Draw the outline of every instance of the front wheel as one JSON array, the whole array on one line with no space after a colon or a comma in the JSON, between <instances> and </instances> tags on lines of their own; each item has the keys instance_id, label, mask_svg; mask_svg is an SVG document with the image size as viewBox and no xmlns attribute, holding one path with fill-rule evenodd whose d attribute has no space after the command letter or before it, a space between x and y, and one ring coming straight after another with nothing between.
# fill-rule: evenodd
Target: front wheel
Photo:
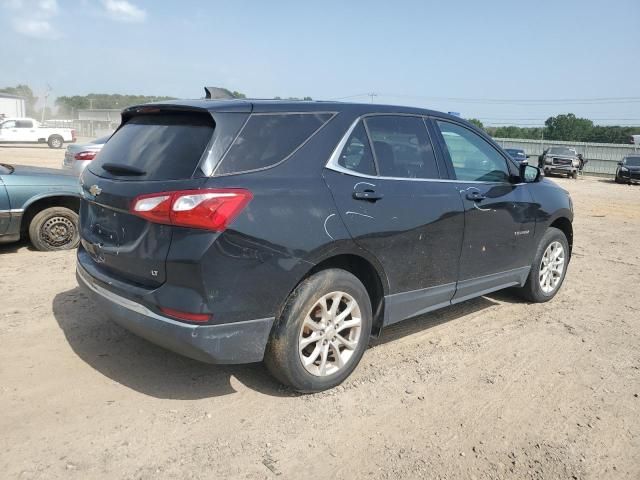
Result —
<instances>
[{"instance_id":1,"label":"front wheel","mask_svg":"<svg viewBox=\"0 0 640 480\"><path fill-rule=\"evenodd\" d=\"M519 290L523 297L531 302L540 303L549 301L556 295L562 284L565 277L570 256L568 241L564 233L557 228L549 227L543 236L538 247L526 284Z\"/></svg>"},{"instance_id":2,"label":"front wheel","mask_svg":"<svg viewBox=\"0 0 640 480\"><path fill-rule=\"evenodd\" d=\"M351 273L338 269L328 269L317 273L302 282L290 295L281 314L274 325L265 355L265 363L272 374L282 382L301 392L317 392L337 386L349 376L358 364L368 344L372 325L372 314L370 298L363 284Z\"/></svg>"},{"instance_id":3,"label":"front wheel","mask_svg":"<svg viewBox=\"0 0 640 480\"><path fill-rule=\"evenodd\" d=\"M32 244L37 250L44 251L62 250L71 249L77 247L79 243L78 220L78 214L72 210L64 207L51 207L43 210L36 214L31 221L29 227L29 236Z\"/></svg>"}]
</instances>

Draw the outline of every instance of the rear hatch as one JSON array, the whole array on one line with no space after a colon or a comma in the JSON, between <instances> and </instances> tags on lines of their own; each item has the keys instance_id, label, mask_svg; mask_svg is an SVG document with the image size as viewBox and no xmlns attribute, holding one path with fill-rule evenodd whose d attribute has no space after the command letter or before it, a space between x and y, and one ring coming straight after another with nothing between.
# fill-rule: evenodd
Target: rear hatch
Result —
<instances>
[{"instance_id":1,"label":"rear hatch","mask_svg":"<svg viewBox=\"0 0 640 480\"><path fill-rule=\"evenodd\" d=\"M157 287L166 280L166 260L172 238L172 226L149 221L131 213L131 207L136 197L156 193L200 188L205 180L198 167L208 150L215 128L213 117L205 110L171 108L167 109L143 107L123 115L123 123L82 175L83 200L81 204L80 217L82 246L89 256L94 267L121 280L147 287Z\"/></svg>"}]
</instances>

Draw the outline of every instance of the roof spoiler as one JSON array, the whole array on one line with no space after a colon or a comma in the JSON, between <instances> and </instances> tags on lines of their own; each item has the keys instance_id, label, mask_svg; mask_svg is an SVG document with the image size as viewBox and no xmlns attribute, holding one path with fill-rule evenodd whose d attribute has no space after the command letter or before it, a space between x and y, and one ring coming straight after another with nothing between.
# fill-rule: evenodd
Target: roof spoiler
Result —
<instances>
[{"instance_id":1,"label":"roof spoiler","mask_svg":"<svg viewBox=\"0 0 640 480\"><path fill-rule=\"evenodd\" d=\"M205 86L204 88L205 92L205 99L232 99L234 98L231 92L225 88Z\"/></svg>"}]
</instances>

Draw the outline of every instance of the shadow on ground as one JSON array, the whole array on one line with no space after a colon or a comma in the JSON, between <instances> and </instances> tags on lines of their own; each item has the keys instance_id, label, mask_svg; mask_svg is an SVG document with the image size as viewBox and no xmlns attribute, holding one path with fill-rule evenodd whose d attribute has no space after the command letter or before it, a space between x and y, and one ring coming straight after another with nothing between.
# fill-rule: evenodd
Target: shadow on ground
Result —
<instances>
[{"instance_id":1,"label":"shadow on ground","mask_svg":"<svg viewBox=\"0 0 640 480\"><path fill-rule=\"evenodd\" d=\"M57 322L74 352L89 365L104 375L119 383L144 394L159 398L189 400L221 396L236 392L231 383L232 376L249 388L271 396L292 396L292 392L279 385L270 375L262 364L223 366L205 364L173 353L136 336L110 320L77 288L56 295L53 301L53 312Z\"/></svg>"},{"instance_id":2,"label":"shadow on ground","mask_svg":"<svg viewBox=\"0 0 640 480\"><path fill-rule=\"evenodd\" d=\"M53 312L56 320L74 352L89 365L104 375L119 383L144 394L158 398L191 400L232 394L236 392L231 383L232 376L247 387L270 396L290 396L296 394L276 382L262 364L236 365L225 366L205 364L179 355L164 349L134 335L110 320L77 288L56 295L53 302ZM387 327L380 338L372 339L371 346L377 347L404 337L486 309L504 302L509 303L522 301L511 292L505 291L472 300L433 312Z\"/></svg>"},{"instance_id":3,"label":"shadow on ground","mask_svg":"<svg viewBox=\"0 0 640 480\"><path fill-rule=\"evenodd\" d=\"M459 318L465 316L480 312L488 308L500 304L498 302L486 297L480 297L462 303L451 306L388 326L383 331L382 335L378 338L371 341L371 346L375 347L398 340L404 337L435 327L439 325Z\"/></svg>"},{"instance_id":4,"label":"shadow on ground","mask_svg":"<svg viewBox=\"0 0 640 480\"><path fill-rule=\"evenodd\" d=\"M0 244L0 255L12 253L16 252L21 249L25 248L36 253L37 251L31 244L27 238L21 238L19 241L10 243L4 243Z\"/></svg>"}]
</instances>

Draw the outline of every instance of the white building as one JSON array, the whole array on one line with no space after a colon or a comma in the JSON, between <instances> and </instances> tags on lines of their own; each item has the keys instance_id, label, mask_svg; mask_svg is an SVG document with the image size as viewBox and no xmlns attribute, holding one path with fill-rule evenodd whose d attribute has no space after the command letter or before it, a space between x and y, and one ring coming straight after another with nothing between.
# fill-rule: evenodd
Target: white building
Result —
<instances>
[{"instance_id":1,"label":"white building","mask_svg":"<svg viewBox=\"0 0 640 480\"><path fill-rule=\"evenodd\" d=\"M21 97L9 94L4 93L0 93L0 116L4 114L5 117L12 117L14 118L25 117L26 115L25 99Z\"/></svg>"}]
</instances>

